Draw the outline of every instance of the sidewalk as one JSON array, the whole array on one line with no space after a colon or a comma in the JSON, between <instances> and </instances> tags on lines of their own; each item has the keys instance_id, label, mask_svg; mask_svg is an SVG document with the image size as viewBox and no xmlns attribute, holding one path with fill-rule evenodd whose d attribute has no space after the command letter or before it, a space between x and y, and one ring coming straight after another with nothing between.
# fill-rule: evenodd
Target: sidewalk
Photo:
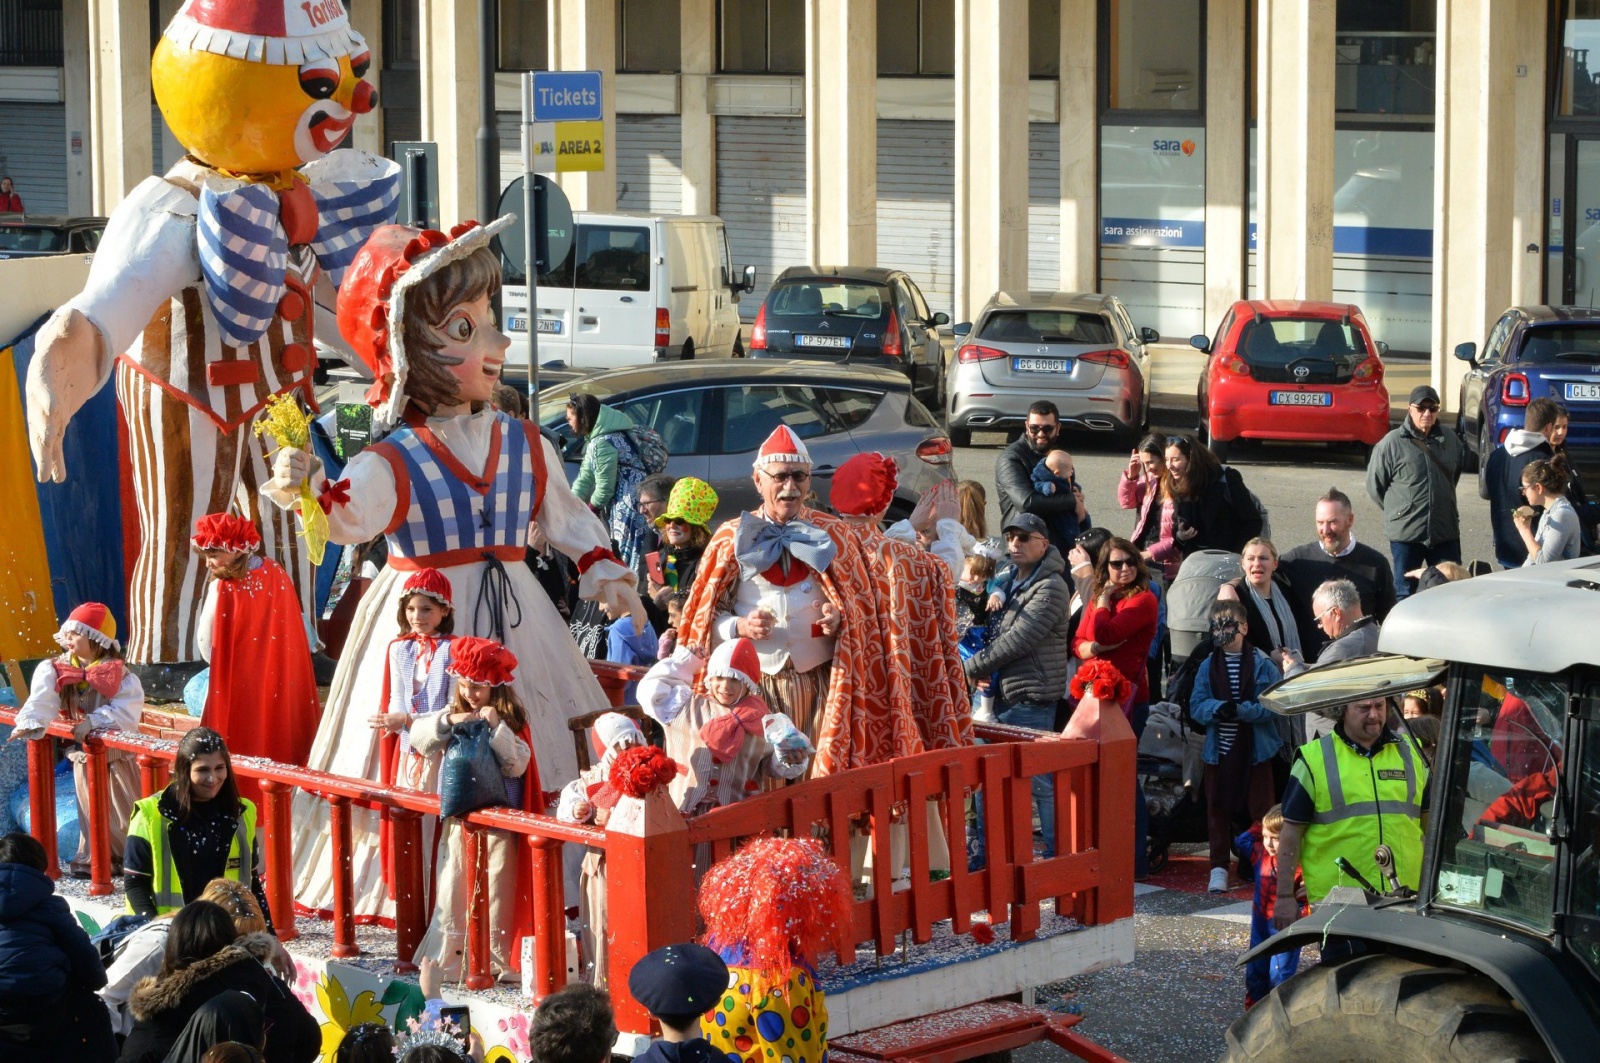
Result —
<instances>
[{"instance_id":1,"label":"sidewalk","mask_svg":"<svg viewBox=\"0 0 1600 1063\"><path fill-rule=\"evenodd\" d=\"M1191 429L1197 421L1197 393L1200 373L1206 362L1206 356L1189 345L1161 344L1153 346L1153 392L1151 402L1152 413L1160 410L1163 422ZM1390 394L1392 419L1403 418L1407 398L1412 388L1430 382L1431 366L1425 360L1396 359L1386 362L1384 380Z\"/></svg>"}]
</instances>

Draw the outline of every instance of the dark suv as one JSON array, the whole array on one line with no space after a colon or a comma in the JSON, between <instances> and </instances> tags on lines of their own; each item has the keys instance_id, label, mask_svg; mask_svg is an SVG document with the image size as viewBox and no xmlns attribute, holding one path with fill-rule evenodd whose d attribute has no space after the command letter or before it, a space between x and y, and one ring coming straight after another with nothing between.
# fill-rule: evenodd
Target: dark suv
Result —
<instances>
[{"instance_id":1,"label":"dark suv","mask_svg":"<svg viewBox=\"0 0 1600 1063\"><path fill-rule=\"evenodd\" d=\"M0 216L0 260L27 257L91 253L96 250L107 221L99 217L62 217L18 214Z\"/></svg>"},{"instance_id":2,"label":"dark suv","mask_svg":"<svg viewBox=\"0 0 1600 1063\"><path fill-rule=\"evenodd\" d=\"M772 284L752 327L747 353L752 358L795 358L842 363L888 366L906 373L916 397L930 409L945 409L945 359L937 327L949 323L948 314L931 312L919 288L905 272L888 268L802 266L785 269Z\"/></svg>"}]
</instances>

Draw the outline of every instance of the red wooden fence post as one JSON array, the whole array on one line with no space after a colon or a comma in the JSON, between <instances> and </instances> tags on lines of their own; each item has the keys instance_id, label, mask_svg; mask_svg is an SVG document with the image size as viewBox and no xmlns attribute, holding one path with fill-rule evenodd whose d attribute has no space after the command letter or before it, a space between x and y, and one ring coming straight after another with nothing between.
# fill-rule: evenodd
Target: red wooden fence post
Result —
<instances>
[{"instance_id":1,"label":"red wooden fence post","mask_svg":"<svg viewBox=\"0 0 1600 1063\"><path fill-rule=\"evenodd\" d=\"M665 791L658 789L642 800L625 797L619 801L607 826L607 892L626 903L608 903L609 985L619 1031L648 1035L652 1029L648 1012L627 991L627 974L644 955L661 946L694 940L698 920L692 900L693 868L687 825Z\"/></svg>"},{"instance_id":2,"label":"red wooden fence post","mask_svg":"<svg viewBox=\"0 0 1600 1063\"><path fill-rule=\"evenodd\" d=\"M1098 741L1100 748L1094 771L1098 800L1095 806L1094 843L1101 853L1100 880L1093 908L1094 922L1102 924L1133 916L1134 814L1137 744L1131 727L1118 704L1086 696L1080 703L1064 733L1066 737Z\"/></svg>"},{"instance_id":3,"label":"red wooden fence post","mask_svg":"<svg viewBox=\"0 0 1600 1063\"><path fill-rule=\"evenodd\" d=\"M109 785L106 746L96 738L88 737L81 745L87 757L85 766L86 784L89 808L80 812L79 830L86 833L89 843L91 880L89 890L90 896L104 896L112 893L111 872Z\"/></svg>"},{"instance_id":4,"label":"red wooden fence post","mask_svg":"<svg viewBox=\"0 0 1600 1063\"><path fill-rule=\"evenodd\" d=\"M489 894L494 889L488 875L487 840L484 829L462 821L463 843L463 858L467 871L468 898L465 951L466 967L465 983L468 989L483 990L495 984L491 972L491 927Z\"/></svg>"},{"instance_id":5,"label":"red wooden fence post","mask_svg":"<svg viewBox=\"0 0 1600 1063\"><path fill-rule=\"evenodd\" d=\"M292 828L290 805L292 789L287 783L264 778L259 781L264 797L263 820L266 872L265 890L276 934L280 941L290 941L298 937L295 921L292 875L293 860L290 839Z\"/></svg>"},{"instance_id":6,"label":"red wooden fence post","mask_svg":"<svg viewBox=\"0 0 1600 1063\"><path fill-rule=\"evenodd\" d=\"M559 840L528 835L532 859L534 922L534 956L533 999L536 1004L566 984L566 935L562 846Z\"/></svg>"},{"instance_id":7,"label":"red wooden fence post","mask_svg":"<svg viewBox=\"0 0 1600 1063\"><path fill-rule=\"evenodd\" d=\"M28 755L30 817L31 835L43 845L46 853L46 873L53 879L59 878L60 873L55 810L54 767L54 741L48 737L27 742Z\"/></svg>"},{"instance_id":8,"label":"red wooden fence post","mask_svg":"<svg viewBox=\"0 0 1600 1063\"><path fill-rule=\"evenodd\" d=\"M390 838L394 848L394 904L395 974L416 974L417 946L422 944L423 921L428 917L422 906L425 887L422 880L422 813L408 808L391 808L389 812Z\"/></svg>"},{"instance_id":9,"label":"red wooden fence post","mask_svg":"<svg viewBox=\"0 0 1600 1063\"><path fill-rule=\"evenodd\" d=\"M356 942L353 906L352 835L350 798L336 795L329 795L332 861L334 905L333 920L334 942L330 954L335 958L346 958L360 955L360 950Z\"/></svg>"}]
</instances>

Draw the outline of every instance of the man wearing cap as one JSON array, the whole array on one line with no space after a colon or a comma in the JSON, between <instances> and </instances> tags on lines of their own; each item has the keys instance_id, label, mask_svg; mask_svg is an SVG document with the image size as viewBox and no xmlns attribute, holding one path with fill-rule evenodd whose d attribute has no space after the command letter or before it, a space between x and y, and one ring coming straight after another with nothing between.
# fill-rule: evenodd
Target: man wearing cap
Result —
<instances>
[{"instance_id":1,"label":"man wearing cap","mask_svg":"<svg viewBox=\"0 0 1600 1063\"><path fill-rule=\"evenodd\" d=\"M801 439L781 424L760 447L753 477L763 505L721 525L706 548L683 618L679 639L685 644L710 647L741 636L755 642L761 663L761 689L770 709L787 715L817 748L811 774L820 775L922 752L921 735L910 713L898 710L890 694L890 665L871 572L858 542L841 521L803 504L811 483L811 458Z\"/></svg>"},{"instance_id":2,"label":"man wearing cap","mask_svg":"<svg viewBox=\"0 0 1600 1063\"><path fill-rule=\"evenodd\" d=\"M1051 543L1044 519L1033 513L1017 513L1004 525L1003 536L1016 572L994 636L986 647L965 660L966 675L982 690L997 683L997 716L1001 723L1053 732L1057 703L1065 693L1068 676L1071 590L1063 576L1066 561ZM1048 855L1053 855L1054 825L1054 781L1048 774L1033 778L1033 792Z\"/></svg>"},{"instance_id":3,"label":"man wearing cap","mask_svg":"<svg viewBox=\"0 0 1600 1063\"><path fill-rule=\"evenodd\" d=\"M1433 388L1424 384L1411 390L1406 420L1377 443L1368 462L1366 483L1369 496L1383 508L1393 564L1393 577L1397 599L1407 596L1417 588L1405 573L1442 561L1461 562L1459 519L1455 491L1462 464L1462 451L1458 437L1439 426L1440 398Z\"/></svg>"}]
</instances>

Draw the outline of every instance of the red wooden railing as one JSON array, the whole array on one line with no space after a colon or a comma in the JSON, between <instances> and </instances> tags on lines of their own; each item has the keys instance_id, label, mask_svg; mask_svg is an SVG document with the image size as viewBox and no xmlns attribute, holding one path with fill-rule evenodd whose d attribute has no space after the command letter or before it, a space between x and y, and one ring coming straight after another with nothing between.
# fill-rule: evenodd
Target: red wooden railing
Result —
<instances>
[{"instance_id":1,"label":"red wooden railing","mask_svg":"<svg viewBox=\"0 0 1600 1063\"><path fill-rule=\"evenodd\" d=\"M565 983L565 932L561 845L570 842L606 850L608 887L627 903L610 903L611 989L620 1029L648 1034L650 1017L626 992L626 973L647 951L697 934L692 892L695 846L706 844L714 861L754 835L779 832L824 838L842 867L850 867L852 833L867 832L873 857L873 885L834 947L848 959L864 941L888 956L904 931L920 942L930 939L934 924L949 919L955 933L967 932L978 911L1009 922L1012 940L1027 940L1038 931L1045 901L1087 926L1132 916L1134 739L1119 713L1094 737L1068 740L1003 726L976 728L986 745L931 752L794 785L685 822L662 794L643 834L632 836L507 809L486 809L465 817L471 897L487 868L477 840L487 828L521 834L531 849L535 914L534 993L536 1002ZM352 895L350 811L354 806L386 810L394 829L397 904L394 925L400 970L407 968L425 929L421 816L438 814L438 796L246 757L234 757L234 770L263 784L262 837L266 892L281 939L294 939L290 799L296 789L328 802L334 871L333 956L357 956ZM112 892L105 752L110 747L136 753L146 795L164 787L176 744L165 737L102 731L84 741L88 770L91 895ZM57 874L53 743L29 742L31 826ZM1031 779L1045 773L1055 778L1055 857L1035 858L1032 842ZM467 913L467 987L490 986L487 906L476 906ZM965 857L965 797L983 791L987 867L969 874ZM953 855L948 879L930 881L929 817L911 812L935 809ZM910 872L908 887L896 891L890 861L892 822L904 823ZM619 702L627 671L597 667L610 698ZM49 733L70 738L69 726L58 719ZM15 711L0 709L0 723L14 723Z\"/></svg>"}]
</instances>

